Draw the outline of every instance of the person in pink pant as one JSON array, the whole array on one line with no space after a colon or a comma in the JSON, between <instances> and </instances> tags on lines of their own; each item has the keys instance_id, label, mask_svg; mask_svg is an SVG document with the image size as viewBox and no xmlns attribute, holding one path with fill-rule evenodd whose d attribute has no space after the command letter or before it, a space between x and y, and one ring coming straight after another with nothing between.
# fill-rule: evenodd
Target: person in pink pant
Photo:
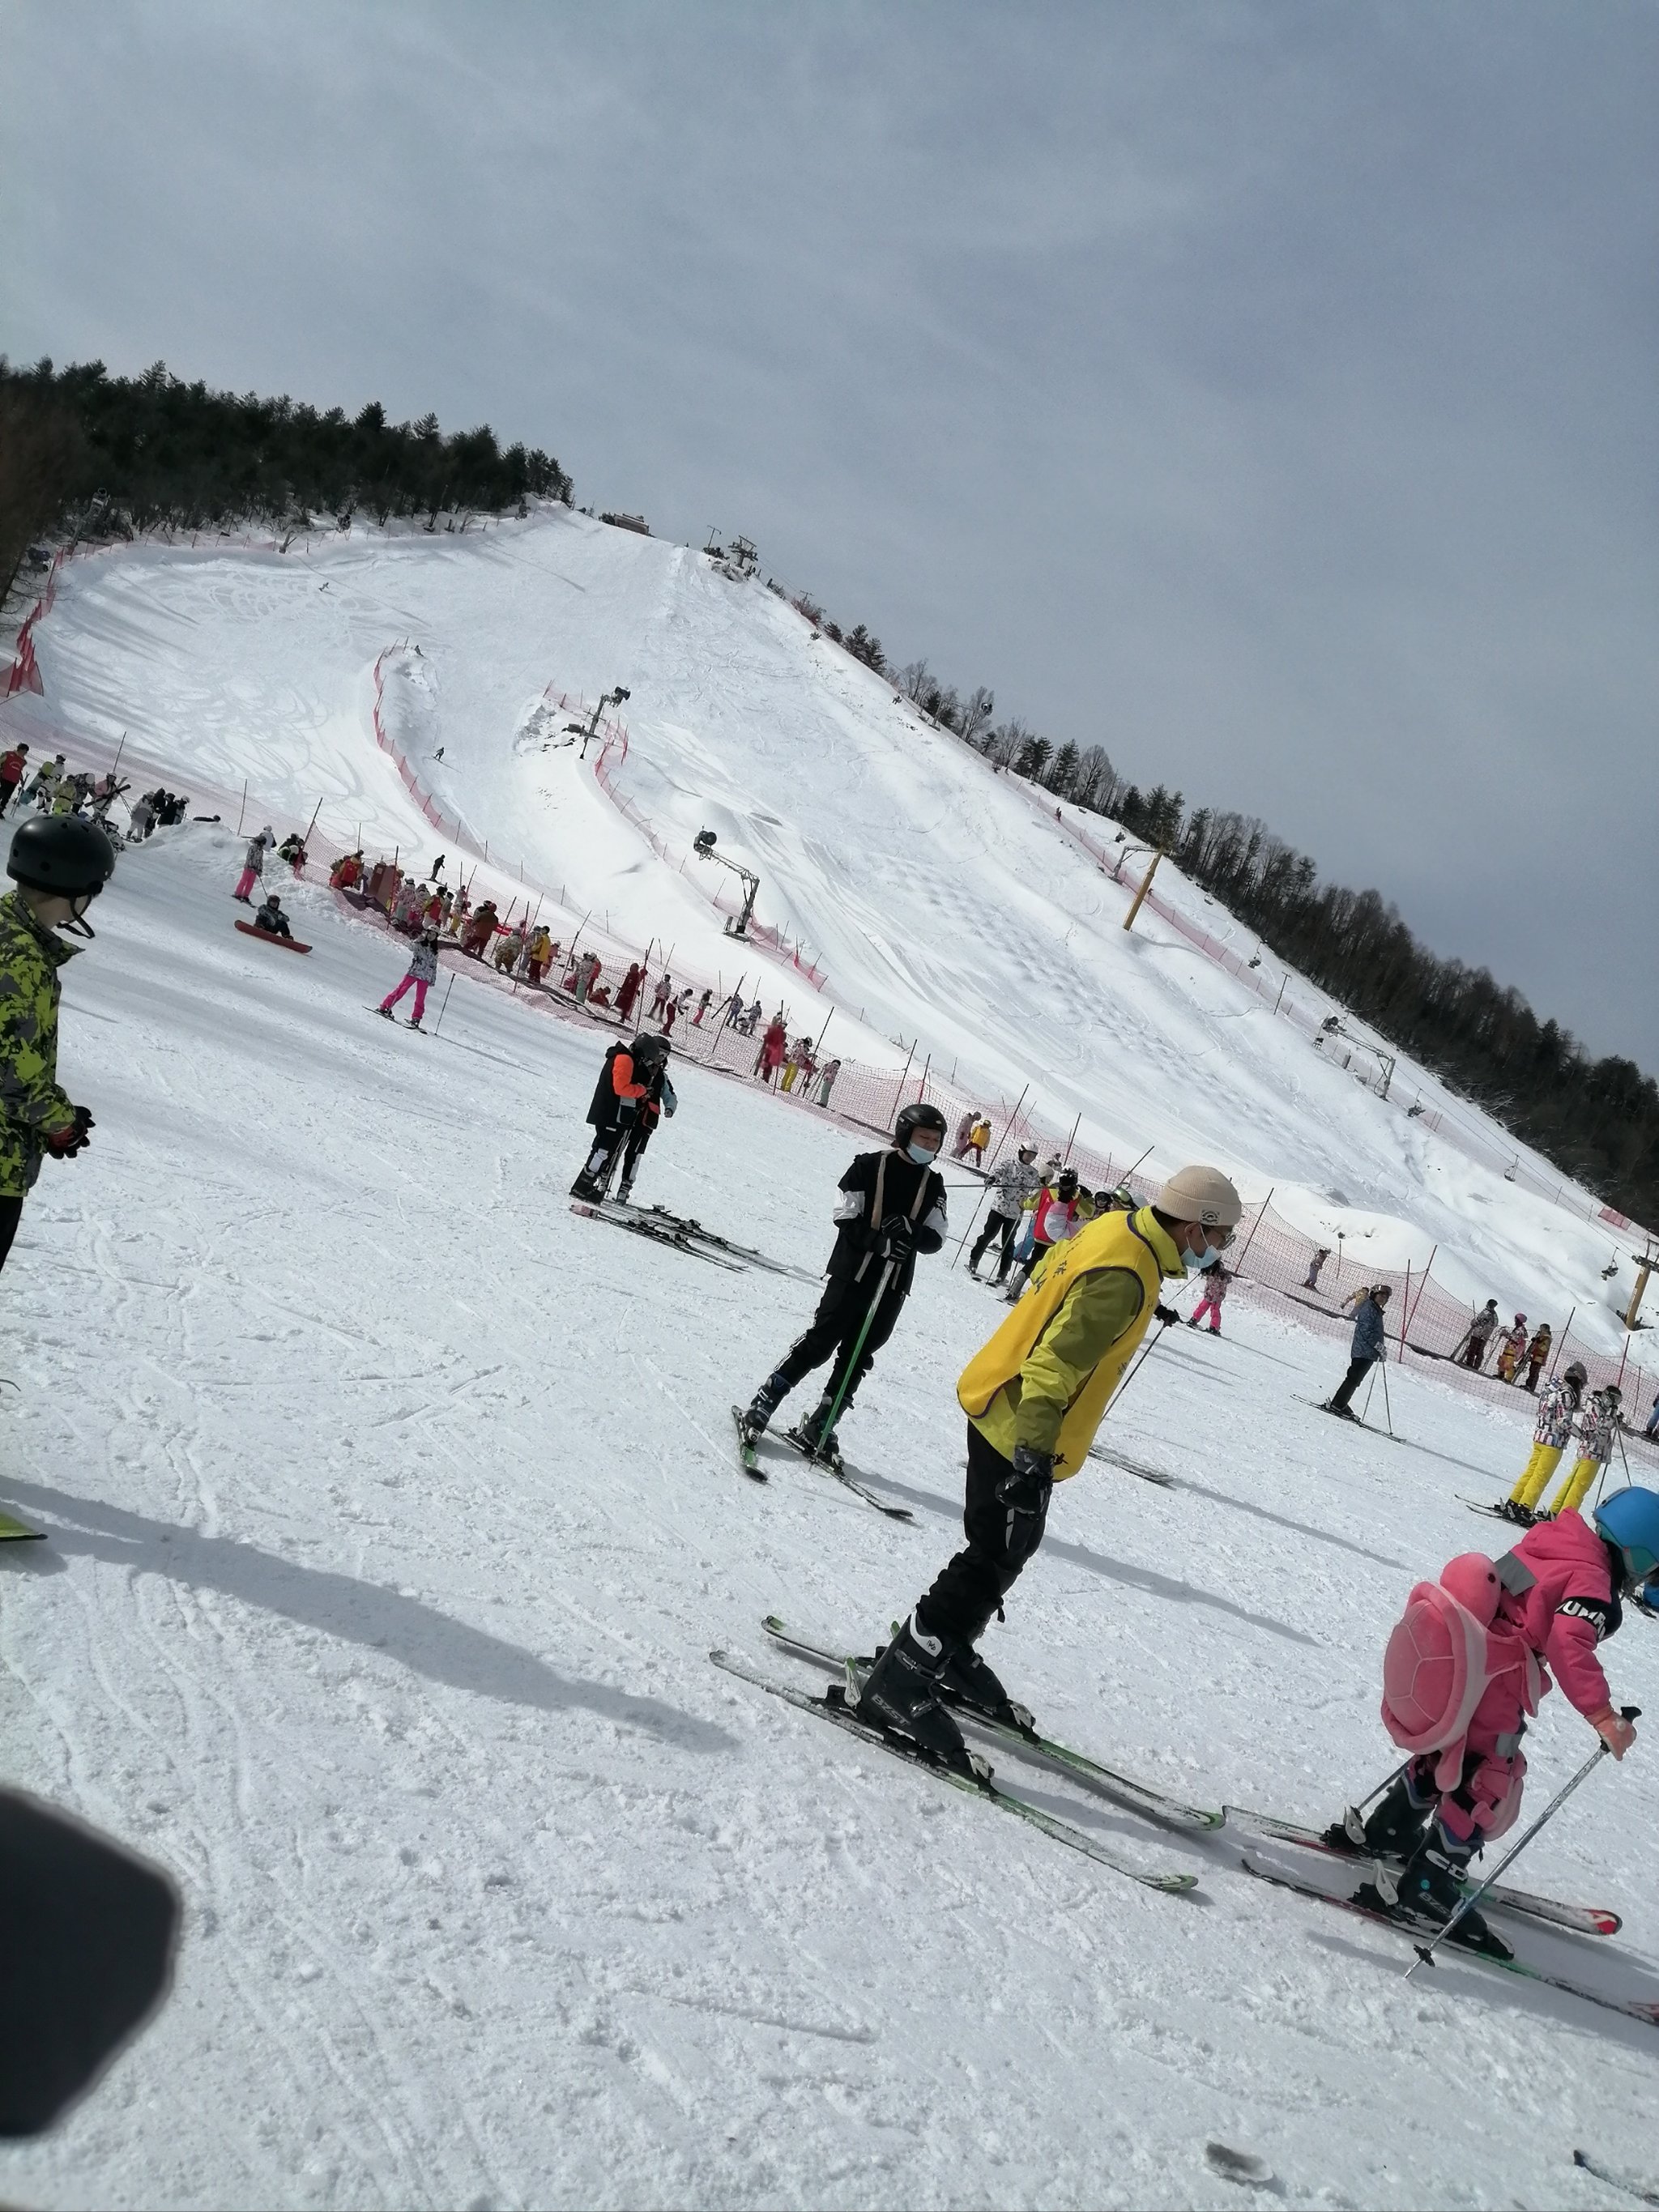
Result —
<instances>
[{"instance_id":1,"label":"person in pink pant","mask_svg":"<svg viewBox=\"0 0 1659 2212\"><path fill-rule=\"evenodd\" d=\"M1596 1647L1620 1626L1621 1599L1643 1588L1659 1564L1659 1496L1633 1487L1616 1494L1588 1521L1571 1509L1530 1529L1513 1550L1494 1563L1478 1554L1464 1554L1443 1570L1437 1592L1419 1587L1413 1598L1455 1599L1463 1632L1475 1650L1468 1681L1475 1701L1461 1738L1445 1735L1410 1759L1364 1827L1363 1844L1342 1823L1326 1832L1328 1843L1407 1859L1398 1886L1398 1906L1409 1914L1443 1921L1459 1905L1463 1875L1474 1855L1512 1826L1518 1815L1527 1764L1520 1745L1527 1723L1555 1680L1617 1759L1635 1741L1635 1731L1613 1706ZM1384 1670L1383 1718L1398 1743L1420 1741L1389 1719L1407 1709L1423 1679L1424 1632L1401 1624L1391 1639ZM1509 1955L1477 1912L1460 1923L1460 1939Z\"/></svg>"},{"instance_id":2,"label":"person in pink pant","mask_svg":"<svg viewBox=\"0 0 1659 2212\"><path fill-rule=\"evenodd\" d=\"M243 903L251 903L251 890L261 878L266 850L276 843L273 830L268 824L250 841L246 851L244 866L232 896Z\"/></svg>"},{"instance_id":3,"label":"person in pink pant","mask_svg":"<svg viewBox=\"0 0 1659 2212\"><path fill-rule=\"evenodd\" d=\"M435 979L437 970L438 931L429 928L422 933L413 951L409 969L397 987L380 1003L377 1011L387 1019L394 1018L392 1009L412 987L415 994L415 1010L409 1026L418 1028L422 1024L428 988Z\"/></svg>"},{"instance_id":4,"label":"person in pink pant","mask_svg":"<svg viewBox=\"0 0 1659 2212\"><path fill-rule=\"evenodd\" d=\"M1205 1295L1188 1320L1188 1326L1195 1328L1207 1312L1211 1334L1219 1334L1221 1309L1231 1276L1221 1265L1218 1264L1203 1275Z\"/></svg>"}]
</instances>

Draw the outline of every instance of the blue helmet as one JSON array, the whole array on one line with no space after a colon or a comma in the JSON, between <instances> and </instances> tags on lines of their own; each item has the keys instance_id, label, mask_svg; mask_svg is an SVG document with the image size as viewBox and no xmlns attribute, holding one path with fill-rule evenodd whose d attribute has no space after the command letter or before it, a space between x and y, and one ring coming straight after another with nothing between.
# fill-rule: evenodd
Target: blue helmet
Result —
<instances>
[{"instance_id":1,"label":"blue helmet","mask_svg":"<svg viewBox=\"0 0 1659 2212\"><path fill-rule=\"evenodd\" d=\"M1617 1492L1595 1509L1592 1518L1599 1533L1622 1553L1630 1582L1638 1585L1659 1571L1659 1493L1633 1485Z\"/></svg>"}]
</instances>

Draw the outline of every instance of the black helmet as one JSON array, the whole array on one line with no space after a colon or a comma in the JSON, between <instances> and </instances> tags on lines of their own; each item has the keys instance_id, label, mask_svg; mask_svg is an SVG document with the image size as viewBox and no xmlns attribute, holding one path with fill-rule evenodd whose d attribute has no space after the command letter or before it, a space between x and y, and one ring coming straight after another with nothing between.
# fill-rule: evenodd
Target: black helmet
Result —
<instances>
[{"instance_id":1,"label":"black helmet","mask_svg":"<svg viewBox=\"0 0 1659 2212\"><path fill-rule=\"evenodd\" d=\"M1581 1362L1575 1360L1565 1370L1565 1380L1582 1389L1588 1381L1587 1371Z\"/></svg>"},{"instance_id":2,"label":"black helmet","mask_svg":"<svg viewBox=\"0 0 1659 2212\"><path fill-rule=\"evenodd\" d=\"M630 1055L634 1060L660 1063L668 1057L672 1048L669 1039L664 1035L643 1033L635 1038L629 1048Z\"/></svg>"},{"instance_id":3,"label":"black helmet","mask_svg":"<svg viewBox=\"0 0 1659 2212\"><path fill-rule=\"evenodd\" d=\"M33 889L72 898L98 895L113 873L116 860L114 845L106 832L92 823L72 815L36 817L21 823L13 837L6 868L14 879Z\"/></svg>"},{"instance_id":4,"label":"black helmet","mask_svg":"<svg viewBox=\"0 0 1659 2212\"><path fill-rule=\"evenodd\" d=\"M1079 1187L1079 1178L1076 1170L1067 1168L1062 1170L1057 1180L1055 1188L1057 1195L1063 1200L1068 1200L1075 1195Z\"/></svg>"},{"instance_id":5,"label":"black helmet","mask_svg":"<svg viewBox=\"0 0 1659 2212\"><path fill-rule=\"evenodd\" d=\"M906 1105L899 1111L895 1126L894 1142L900 1148L907 1146L912 1135L918 1129L936 1131L942 1141L946 1133L946 1121L941 1110L931 1103L916 1100Z\"/></svg>"}]
</instances>

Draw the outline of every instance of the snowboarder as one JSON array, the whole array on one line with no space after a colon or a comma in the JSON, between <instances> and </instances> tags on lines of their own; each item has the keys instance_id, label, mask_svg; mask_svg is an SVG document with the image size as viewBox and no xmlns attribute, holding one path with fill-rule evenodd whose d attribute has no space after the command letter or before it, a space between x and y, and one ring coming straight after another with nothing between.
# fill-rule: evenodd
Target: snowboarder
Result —
<instances>
[{"instance_id":1,"label":"snowboarder","mask_svg":"<svg viewBox=\"0 0 1659 2212\"><path fill-rule=\"evenodd\" d=\"M1570 1440L1588 1378L1583 1364L1575 1359L1559 1379L1547 1385L1539 1403L1531 1454L1510 1494L1497 1509L1501 1516L1530 1528L1537 1504Z\"/></svg>"},{"instance_id":2,"label":"snowboarder","mask_svg":"<svg viewBox=\"0 0 1659 2212\"><path fill-rule=\"evenodd\" d=\"M412 952L406 975L380 1004L377 1011L390 1020L394 1018L392 1009L412 987L415 996L414 1012L408 1026L418 1029L422 1024L428 989L437 978L439 934L434 927L423 931Z\"/></svg>"},{"instance_id":3,"label":"snowboarder","mask_svg":"<svg viewBox=\"0 0 1659 2212\"><path fill-rule=\"evenodd\" d=\"M836 1241L826 1270L828 1282L810 1325L758 1389L741 1420L744 1440L750 1444L763 1433L782 1400L809 1372L832 1362L819 1404L794 1432L817 1455L840 1467L836 1425L848 1411L878 1352L891 1335L913 1283L915 1256L939 1251L946 1231L946 1188L934 1165L947 1132L944 1116L935 1106L915 1101L901 1109L889 1149L859 1154L839 1180Z\"/></svg>"},{"instance_id":4,"label":"snowboarder","mask_svg":"<svg viewBox=\"0 0 1659 2212\"><path fill-rule=\"evenodd\" d=\"M1036 1165L1036 1146L1029 1141L1020 1146L1016 1157L1005 1162L994 1171L990 1184L989 1206L985 1225L969 1256L969 1273L977 1278L980 1260L993 1243L1001 1239L995 1278L999 1283L1006 1280L1012 1253L1016 1231L1027 1199L1040 1188L1041 1178Z\"/></svg>"},{"instance_id":5,"label":"snowboarder","mask_svg":"<svg viewBox=\"0 0 1659 2212\"><path fill-rule=\"evenodd\" d=\"M1623 1395L1616 1384L1608 1384L1592 1393L1579 1415L1580 1455L1551 1507L1538 1510L1537 1520L1553 1519L1565 1511L1579 1510L1592 1484L1606 1468L1613 1456Z\"/></svg>"},{"instance_id":6,"label":"snowboarder","mask_svg":"<svg viewBox=\"0 0 1659 2212\"><path fill-rule=\"evenodd\" d=\"M1329 1400L1324 1402L1323 1409L1351 1420L1357 1420L1350 1402L1358 1385L1373 1365L1386 1359L1385 1310L1391 1295L1390 1287L1385 1284L1370 1287L1357 1310L1352 1340L1350 1365L1343 1381Z\"/></svg>"},{"instance_id":7,"label":"snowboarder","mask_svg":"<svg viewBox=\"0 0 1659 2212\"><path fill-rule=\"evenodd\" d=\"M653 1066L641 1065L639 1071L645 1083L645 1096L639 1100L623 1142L617 1197L623 1203L629 1201L641 1156L663 1117L672 1118L678 1102L666 1070L670 1048L664 1038L662 1052Z\"/></svg>"},{"instance_id":8,"label":"snowboarder","mask_svg":"<svg viewBox=\"0 0 1659 2212\"><path fill-rule=\"evenodd\" d=\"M263 933L290 939L292 933L277 894L270 892L254 914L253 927Z\"/></svg>"},{"instance_id":9,"label":"snowboarder","mask_svg":"<svg viewBox=\"0 0 1659 2212\"><path fill-rule=\"evenodd\" d=\"M1414 1755L1364 1826L1364 1848L1407 1861L1398 1883L1398 1910L1438 1925L1462 1904L1463 1876L1475 1852L1510 1828L1518 1816L1526 1766L1519 1740L1553 1677L1617 1760L1635 1743L1635 1729L1613 1708L1596 1647L1620 1627L1622 1596L1634 1596L1659 1565L1659 1494L1631 1486L1601 1505L1588 1522L1573 1510L1528 1532L1496 1564L1478 1553L1462 1555L1443 1568L1437 1584L1418 1584L1384 1654L1383 1721L1396 1744ZM1512 1955L1475 1911L1462 1918L1455 1939L1501 1957ZM1474 1678L1449 1714L1443 1686L1455 1676L1451 1654L1467 1655ZM1328 1832L1328 1841L1352 1850L1358 1842L1341 1822ZM1387 1909L1388 1896L1371 1883L1358 1893L1360 1901ZM1437 1670L1423 1663L1431 1649L1445 1651L1449 1662Z\"/></svg>"},{"instance_id":10,"label":"snowboarder","mask_svg":"<svg viewBox=\"0 0 1659 2212\"><path fill-rule=\"evenodd\" d=\"M964 1547L946 1565L876 1662L857 1702L860 1717L903 1733L957 1767L967 1760L961 1732L939 1695L942 1687L1001 1719L1021 1718L1001 1683L975 1646L1042 1541L1054 1486L1081 1469L1109 1403L1154 1318L1166 1326L1179 1317L1159 1299L1163 1280L1214 1265L1231 1241L1243 1207L1231 1181L1212 1166L1190 1165L1170 1177L1151 1205L1129 1216L1109 1212L1054 1252L1031 1290L970 1361L957 1382L957 1399L969 1420Z\"/></svg>"},{"instance_id":11,"label":"snowboarder","mask_svg":"<svg viewBox=\"0 0 1659 2212\"><path fill-rule=\"evenodd\" d=\"M1487 1346L1498 1325L1496 1298L1492 1297L1472 1321L1464 1338L1452 1355L1454 1360L1472 1371L1482 1370Z\"/></svg>"},{"instance_id":12,"label":"snowboarder","mask_svg":"<svg viewBox=\"0 0 1659 2212\"><path fill-rule=\"evenodd\" d=\"M38 816L22 820L14 836L6 867L16 887L0 899L0 1267L3 1265L15 1234L25 1195L37 1179L43 1158L71 1158L86 1146L94 1122L89 1111L76 1106L56 1082L56 1059L60 968L78 949L64 944L56 932L80 920L114 871L116 850L107 834L88 823Z\"/></svg>"},{"instance_id":13,"label":"snowboarder","mask_svg":"<svg viewBox=\"0 0 1659 2212\"><path fill-rule=\"evenodd\" d=\"M1220 1334L1220 1311L1233 1275L1218 1261L1206 1274L1204 1280L1204 1296L1188 1319L1188 1327L1196 1328L1207 1312L1209 1318L1209 1334Z\"/></svg>"},{"instance_id":14,"label":"snowboarder","mask_svg":"<svg viewBox=\"0 0 1659 2212\"><path fill-rule=\"evenodd\" d=\"M1527 1347L1528 1372L1522 1387L1529 1393L1535 1395L1540 1375L1549 1355L1553 1342L1553 1331L1550 1324L1544 1323L1540 1325Z\"/></svg>"},{"instance_id":15,"label":"snowboarder","mask_svg":"<svg viewBox=\"0 0 1659 2212\"><path fill-rule=\"evenodd\" d=\"M665 1037L643 1033L629 1042L618 1042L607 1050L586 1117L594 1133L588 1157L571 1187L571 1196L595 1204L603 1200L615 1158L634 1122L641 1101L648 1097L648 1076L666 1061L670 1047Z\"/></svg>"},{"instance_id":16,"label":"snowboarder","mask_svg":"<svg viewBox=\"0 0 1659 2212\"><path fill-rule=\"evenodd\" d=\"M267 825L249 842L246 850L244 866L233 895L235 899L246 904L252 904L251 893L253 884L262 878L265 852L276 843L274 830Z\"/></svg>"},{"instance_id":17,"label":"snowboarder","mask_svg":"<svg viewBox=\"0 0 1659 2212\"><path fill-rule=\"evenodd\" d=\"M1506 1383L1514 1383L1520 1363L1526 1352L1528 1338L1527 1318L1523 1313L1517 1313L1510 1328L1499 1334L1495 1372Z\"/></svg>"}]
</instances>

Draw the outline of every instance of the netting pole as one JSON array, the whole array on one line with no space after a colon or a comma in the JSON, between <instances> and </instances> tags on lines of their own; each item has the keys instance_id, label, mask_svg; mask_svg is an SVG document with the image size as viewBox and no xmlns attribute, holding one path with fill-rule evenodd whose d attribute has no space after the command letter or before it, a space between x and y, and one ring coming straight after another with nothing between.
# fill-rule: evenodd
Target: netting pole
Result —
<instances>
[{"instance_id":1,"label":"netting pole","mask_svg":"<svg viewBox=\"0 0 1659 2212\"><path fill-rule=\"evenodd\" d=\"M1231 1272L1236 1275L1241 1273L1255 1236L1270 1205L1276 1186L1271 1186L1267 1197L1262 1202L1247 1237L1244 1247Z\"/></svg>"}]
</instances>

